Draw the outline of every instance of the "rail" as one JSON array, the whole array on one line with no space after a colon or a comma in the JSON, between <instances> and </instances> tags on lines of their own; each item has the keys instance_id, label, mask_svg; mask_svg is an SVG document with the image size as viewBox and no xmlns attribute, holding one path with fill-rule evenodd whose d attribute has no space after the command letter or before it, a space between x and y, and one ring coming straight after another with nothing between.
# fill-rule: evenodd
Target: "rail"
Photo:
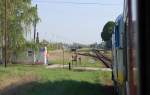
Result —
<instances>
[{"instance_id":1,"label":"rail","mask_svg":"<svg viewBox=\"0 0 150 95\"><path fill-rule=\"evenodd\" d=\"M103 62L103 63L107 68L111 68L112 60L100 52L99 50L93 49L92 52L92 54L88 53L83 52L85 53L83 53L79 52L76 54L84 56L89 56L95 58L96 58L102 62Z\"/></svg>"},{"instance_id":2,"label":"rail","mask_svg":"<svg viewBox=\"0 0 150 95\"><path fill-rule=\"evenodd\" d=\"M100 61L102 61L107 68L111 68L112 62L112 60L101 53L100 51L96 50L92 50L97 56Z\"/></svg>"}]
</instances>

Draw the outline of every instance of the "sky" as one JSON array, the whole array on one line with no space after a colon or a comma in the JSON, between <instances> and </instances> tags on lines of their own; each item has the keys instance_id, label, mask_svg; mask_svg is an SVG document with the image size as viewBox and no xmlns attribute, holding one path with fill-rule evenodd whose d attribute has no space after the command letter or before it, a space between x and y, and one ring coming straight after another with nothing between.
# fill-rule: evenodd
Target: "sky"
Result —
<instances>
[{"instance_id":1,"label":"sky","mask_svg":"<svg viewBox=\"0 0 150 95\"><path fill-rule=\"evenodd\" d=\"M99 43L102 41L101 36L101 32L103 28L104 25L109 21L115 21L116 17L123 12L123 0L33 0L33 5L37 4L38 6L38 12L40 19L41 17L41 21L37 26L37 32L39 32L39 36L40 40L44 40L43 39L53 42L53 41L56 42L73 43L74 42L84 44L91 44L96 42Z\"/></svg>"}]
</instances>

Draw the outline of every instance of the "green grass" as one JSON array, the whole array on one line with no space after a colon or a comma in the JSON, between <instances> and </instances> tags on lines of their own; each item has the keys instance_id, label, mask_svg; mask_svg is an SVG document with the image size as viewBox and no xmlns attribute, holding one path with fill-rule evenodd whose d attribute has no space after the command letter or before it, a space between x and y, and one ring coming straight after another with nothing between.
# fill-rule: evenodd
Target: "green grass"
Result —
<instances>
[{"instance_id":1,"label":"green grass","mask_svg":"<svg viewBox=\"0 0 150 95\"><path fill-rule=\"evenodd\" d=\"M85 57L85 58L81 60L81 64L77 63L80 64L77 66L88 67L94 67L98 68L105 67L103 63L97 60L96 59L93 64L90 60L94 60L93 58L89 57Z\"/></svg>"},{"instance_id":2,"label":"green grass","mask_svg":"<svg viewBox=\"0 0 150 95\"><path fill-rule=\"evenodd\" d=\"M72 70L70 71L66 69L47 69L43 66L37 65L12 65L5 68L0 65L0 85L6 85L6 87L1 87L0 90L0 95L2 94L3 95L111 95L111 94L112 87L107 85L111 85L111 72L93 71L74 71Z\"/></svg>"}]
</instances>

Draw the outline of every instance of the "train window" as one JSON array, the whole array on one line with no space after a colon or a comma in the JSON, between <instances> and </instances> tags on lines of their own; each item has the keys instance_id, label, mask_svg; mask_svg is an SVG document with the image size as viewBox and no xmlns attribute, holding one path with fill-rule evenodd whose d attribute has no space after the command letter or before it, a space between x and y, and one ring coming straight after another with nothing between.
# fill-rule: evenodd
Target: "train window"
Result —
<instances>
[{"instance_id":1,"label":"train window","mask_svg":"<svg viewBox=\"0 0 150 95\"><path fill-rule=\"evenodd\" d=\"M136 15L137 11L136 13L137 10L136 5L136 3L137 5L136 0L132 0L132 19L134 22L137 18L137 13Z\"/></svg>"},{"instance_id":2,"label":"train window","mask_svg":"<svg viewBox=\"0 0 150 95\"><path fill-rule=\"evenodd\" d=\"M115 47L118 48L120 43L119 42L119 38L120 40L119 35L119 25L116 25L115 30Z\"/></svg>"},{"instance_id":3,"label":"train window","mask_svg":"<svg viewBox=\"0 0 150 95\"><path fill-rule=\"evenodd\" d=\"M132 42L134 50L134 51L136 51L137 43L137 11L136 0L132 0L132 8L131 6L132 10L132 29L131 27L132 31L132 39L133 41ZM133 52L135 53L137 52L135 52ZM137 54L135 54L133 54L135 55Z\"/></svg>"}]
</instances>

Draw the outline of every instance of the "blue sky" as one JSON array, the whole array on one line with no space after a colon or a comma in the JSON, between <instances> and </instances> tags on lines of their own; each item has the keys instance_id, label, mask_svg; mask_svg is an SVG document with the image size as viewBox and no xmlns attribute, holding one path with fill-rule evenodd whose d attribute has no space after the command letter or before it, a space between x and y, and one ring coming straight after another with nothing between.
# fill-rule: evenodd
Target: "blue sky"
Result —
<instances>
[{"instance_id":1,"label":"blue sky","mask_svg":"<svg viewBox=\"0 0 150 95\"><path fill-rule=\"evenodd\" d=\"M123 11L123 0L33 0L33 5L37 4L38 6L39 17L41 18L41 22L37 25L37 32L39 32L39 34L40 40L45 39L49 41L55 41L68 43L79 42L77 43L90 44L96 42L100 43L102 41L100 35L104 25L107 21L112 20L114 21L117 16Z\"/></svg>"}]
</instances>

